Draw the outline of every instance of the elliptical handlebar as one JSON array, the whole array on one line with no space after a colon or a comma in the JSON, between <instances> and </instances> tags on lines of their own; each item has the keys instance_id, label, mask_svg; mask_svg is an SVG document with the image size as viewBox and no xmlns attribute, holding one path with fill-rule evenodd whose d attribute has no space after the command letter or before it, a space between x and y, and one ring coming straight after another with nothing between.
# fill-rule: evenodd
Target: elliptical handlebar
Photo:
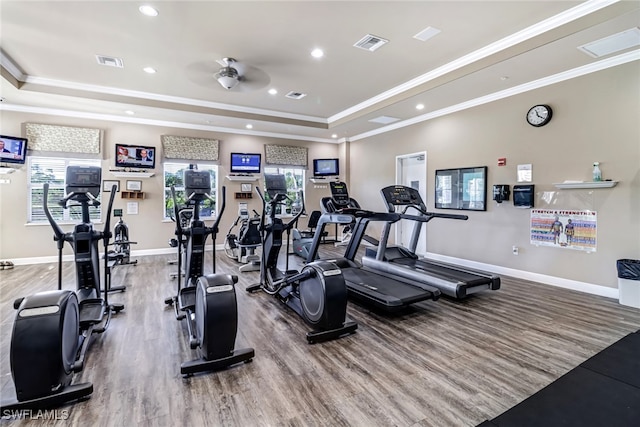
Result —
<instances>
[{"instance_id":1,"label":"elliptical handlebar","mask_svg":"<svg viewBox=\"0 0 640 427\"><path fill-rule=\"evenodd\" d=\"M43 188L44 192L43 193L43 208L46 216L48 220L54 231L54 240L62 243L65 239L65 234L52 216L48 206L48 197L49 183L44 183Z\"/></svg>"}]
</instances>

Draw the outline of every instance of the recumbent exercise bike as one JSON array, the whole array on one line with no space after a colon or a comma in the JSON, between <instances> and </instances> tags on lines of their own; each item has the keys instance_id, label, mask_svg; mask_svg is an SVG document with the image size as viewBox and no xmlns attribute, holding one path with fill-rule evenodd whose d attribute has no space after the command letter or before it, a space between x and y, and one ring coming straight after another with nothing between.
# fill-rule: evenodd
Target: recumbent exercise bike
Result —
<instances>
[{"instance_id":1,"label":"recumbent exercise bike","mask_svg":"<svg viewBox=\"0 0 640 427\"><path fill-rule=\"evenodd\" d=\"M90 217L89 207L98 207L101 203L97 200L101 187L101 171L99 167L69 166L66 171L66 196L58 202L63 209L81 207L82 221L70 232L64 233L53 217L48 207L49 183L44 184L43 204L44 212L54 231L54 236L58 249L58 290L41 292L16 300L13 305L17 312L11 339L10 358L11 370L16 392L16 400L2 403L2 410L45 409L54 408L68 402L89 398L93 391L93 385L89 383L71 384L73 375L83 369L86 353L93 335L105 332L113 314L125 309L122 304L109 304L108 299L108 290L110 282L110 270L105 256L105 286L101 287L98 241L102 240L106 254L111 235L110 228L110 214L115 193L115 187L111 190L104 231L94 230ZM70 244L74 251L77 288L75 292L62 289L62 254L65 241Z\"/></svg>"},{"instance_id":2,"label":"recumbent exercise bike","mask_svg":"<svg viewBox=\"0 0 640 427\"><path fill-rule=\"evenodd\" d=\"M254 210L255 215L250 218L246 203L240 203L238 215L228 232L225 239L224 250L228 257L242 263L238 270L244 272L256 271L260 269L260 257L255 252L256 248L261 245L260 222L260 215ZM233 231L239 225L237 236Z\"/></svg>"},{"instance_id":3,"label":"recumbent exercise bike","mask_svg":"<svg viewBox=\"0 0 640 427\"><path fill-rule=\"evenodd\" d=\"M181 364L181 374L186 376L201 372L218 370L242 362L250 362L255 355L254 348L234 350L237 331L237 305L235 287L239 277L232 275L215 273L215 242L218 228L226 203L225 187L222 187L222 201L219 213L212 227L207 227L200 217L200 207L205 199L214 200L210 195L211 189L211 180L209 172L189 169L184 172L185 197L188 205L193 209L193 215L187 228L183 227L174 188L171 187L176 223L176 233L178 242L186 242L178 244L178 272L182 271L183 253L184 249L184 273L186 285L182 288L182 275L178 273L178 288L176 296L165 299L166 305L173 305L177 320L186 320L189 337L190 349L198 349L201 357ZM213 238L213 274L204 275L205 244L209 234Z\"/></svg>"},{"instance_id":4,"label":"recumbent exercise bike","mask_svg":"<svg viewBox=\"0 0 640 427\"><path fill-rule=\"evenodd\" d=\"M262 254L260 274L260 283L249 286L247 292L262 290L267 294L275 296L305 320L314 330L306 334L307 342L313 343L335 339L354 332L357 328L357 323L347 320L346 312L347 306L347 290L341 270L333 263L326 261L308 263L300 272L288 269L288 249L290 232L304 210L304 207L286 224L276 216L276 207L288 199L285 179L284 175L265 175L265 181L269 202L269 223L266 222L267 201L257 186L256 191L263 203L263 209L261 219L262 245ZM278 270L277 263L285 231L287 242L287 266L284 271Z\"/></svg>"}]
</instances>

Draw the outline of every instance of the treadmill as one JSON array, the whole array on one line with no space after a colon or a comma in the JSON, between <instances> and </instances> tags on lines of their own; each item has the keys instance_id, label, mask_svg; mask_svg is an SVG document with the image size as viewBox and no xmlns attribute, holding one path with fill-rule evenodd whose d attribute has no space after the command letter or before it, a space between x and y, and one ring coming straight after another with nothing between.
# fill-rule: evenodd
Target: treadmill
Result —
<instances>
[{"instance_id":1,"label":"treadmill","mask_svg":"<svg viewBox=\"0 0 640 427\"><path fill-rule=\"evenodd\" d=\"M401 216L395 212L389 213L379 213L352 207L347 207L331 212L326 212L320 217L306 263L316 261L318 250L325 227L329 224L352 225L352 235L348 243L343 257L329 260L334 263L341 269L347 288L350 297L362 303L387 312L394 312L402 310L412 304L427 300L437 300L441 292L435 287L420 283L415 283L410 279L405 279L390 273L374 270L364 266L355 260L358 248L365 235L367 225L373 221L392 223L399 221ZM340 182L339 188L349 200L345 184Z\"/></svg>"},{"instance_id":2,"label":"treadmill","mask_svg":"<svg viewBox=\"0 0 640 427\"><path fill-rule=\"evenodd\" d=\"M395 212L397 207L403 208L402 213L397 214L403 219L415 221L410 243L408 249L401 246L387 246L390 231L392 223L387 223L384 229L377 250L368 249L362 259L363 265L367 268L389 274L393 274L417 282L436 287L443 294L456 299L462 299L471 294L486 290L496 290L500 288L500 278L492 273L419 257L415 253L422 225L434 218L442 218L466 220L467 215L457 215L428 212L426 206L417 190L410 187L399 185L384 187L381 193L390 213ZM410 209L416 210L416 214L406 213Z\"/></svg>"}]
</instances>

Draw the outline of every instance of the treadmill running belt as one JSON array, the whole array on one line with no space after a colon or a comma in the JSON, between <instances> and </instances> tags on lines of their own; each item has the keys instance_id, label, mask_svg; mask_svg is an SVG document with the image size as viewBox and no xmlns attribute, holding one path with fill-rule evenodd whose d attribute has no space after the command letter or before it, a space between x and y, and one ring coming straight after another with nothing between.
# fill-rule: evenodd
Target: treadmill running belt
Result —
<instances>
[{"instance_id":1,"label":"treadmill running belt","mask_svg":"<svg viewBox=\"0 0 640 427\"><path fill-rule=\"evenodd\" d=\"M469 286L475 286L490 283L491 279L456 269L433 264L419 260L407 258L399 258L392 261L394 263L414 267L427 273L435 277L454 282L463 282Z\"/></svg>"},{"instance_id":2,"label":"treadmill running belt","mask_svg":"<svg viewBox=\"0 0 640 427\"><path fill-rule=\"evenodd\" d=\"M365 300L373 303L379 307L387 310L394 309L398 309L410 304L430 299L434 299L434 293L384 276L382 275L358 268L343 268L342 272L349 292L357 298Z\"/></svg>"}]
</instances>

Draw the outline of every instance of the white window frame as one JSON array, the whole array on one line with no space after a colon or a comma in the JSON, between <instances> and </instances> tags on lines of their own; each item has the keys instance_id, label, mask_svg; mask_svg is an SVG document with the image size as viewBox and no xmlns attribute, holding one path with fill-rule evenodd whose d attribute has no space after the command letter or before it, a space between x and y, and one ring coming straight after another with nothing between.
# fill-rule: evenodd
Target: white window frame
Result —
<instances>
[{"instance_id":1,"label":"white window frame","mask_svg":"<svg viewBox=\"0 0 640 427\"><path fill-rule=\"evenodd\" d=\"M292 174L293 176L300 175L302 176L299 182L294 179L293 182L294 186L288 185L292 182L287 179L287 192L288 196L295 200L298 196L299 191L302 190L305 197L306 193L306 169L302 167L268 167L268 166L264 168L264 175L275 174L282 174L288 177L288 174ZM262 188L265 192L266 195L266 188Z\"/></svg>"},{"instance_id":2,"label":"white window frame","mask_svg":"<svg viewBox=\"0 0 640 427\"><path fill-rule=\"evenodd\" d=\"M43 210L40 218L34 219L34 210L37 212L40 209L34 209L34 191L42 190L44 186L44 182L33 182L34 174L36 165L49 164L56 167L53 169L48 169L55 178L54 183L49 181L49 196L48 205L54 219L61 224L72 224L77 223L81 215L79 207L73 207L66 209L61 209L62 217L56 212L60 210L58 200L52 199L51 194L61 190L65 195L66 177L66 171L67 167L73 165L102 167L100 159L72 158L62 158L43 156L28 156L28 176L27 189L28 193L27 204L27 223L34 224L49 224ZM90 209L90 217L93 222L100 222L102 217L102 207L100 204L98 207ZM62 180L61 184L55 182Z\"/></svg>"},{"instance_id":3,"label":"white window frame","mask_svg":"<svg viewBox=\"0 0 640 427\"><path fill-rule=\"evenodd\" d=\"M165 162L163 164L163 216L164 220L172 220L173 213L171 211L170 216L167 216L168 197L170 197L170 188L167 184L167 172L174 174L181 169L188 169L190 164L195 164L198 170L208 170L212 172L213 176L213 183L210 195L216 200L212 211L212 215L202 215L199 217L203 220L211 220L216 219L219 211L218 194L219 172L217 165L200 163L186 162ZM185 191L183 186L175 186L176 193ZM175 169L175 171L169 171L166 169Z\"/></svg>"}]
</instances>

